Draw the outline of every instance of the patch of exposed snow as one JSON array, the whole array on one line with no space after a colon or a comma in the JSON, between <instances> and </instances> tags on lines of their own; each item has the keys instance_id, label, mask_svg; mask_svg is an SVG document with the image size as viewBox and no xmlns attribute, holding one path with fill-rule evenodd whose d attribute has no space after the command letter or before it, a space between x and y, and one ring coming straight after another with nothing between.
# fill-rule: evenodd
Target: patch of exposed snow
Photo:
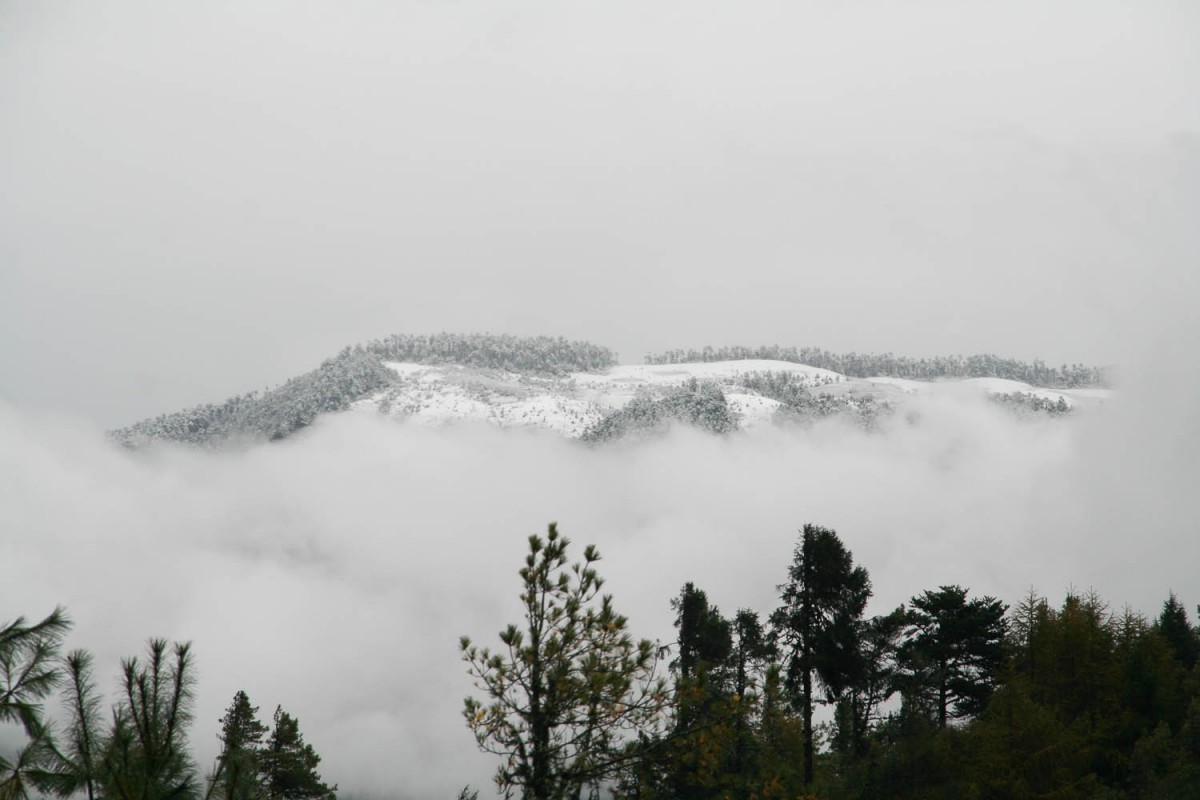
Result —
<instances>
[{"instance_id":1,"label":"patch of exposed snow","mask_svg":"<svg viewBox=\"0 0 1200 800\"><path fill-rule=\"evenodd\" d=\"M928 391L931 385L929 382L893 377L879 376L863 379L868 383L895 387L907 394L920 394Z\"/></svg>"},{"instance_id":2,"label":"patch of exposed snow","mask_svg":"<svg viewBox=\"0 0 1200 800\"><path fill-rule=\"evenodd\" d=\"M384 361L382 365L403 377L410 377L431 371L436 368L426 365L413 363Z\"/></svg>"},{"instance_id":3,"label":"patch of exposed snow","mask_svg":"<svg viewBox=\"0 0 1200 800\"><path fill-rule=\"evenodd\" d=\"M565 436L576 438L582 435L586 429L600 420L603 414L595 405L571 398L541 395L494 406L489 421L504 427L519 426L531 426L549 429Z\"/></svg>"},{"instance_id":4,"label":"patch of exposed snow","mask_svg":"<svg viewBox=\"0 0 1200 800\"><path fill-rule=\"evenodd\" d=\"M758 395L733 392L728 392L725 397L730 410L738 421L740 428L755 428L770 424L774 417L775 412L783 405L775 400Z\"/></svg>"}]
</instances>

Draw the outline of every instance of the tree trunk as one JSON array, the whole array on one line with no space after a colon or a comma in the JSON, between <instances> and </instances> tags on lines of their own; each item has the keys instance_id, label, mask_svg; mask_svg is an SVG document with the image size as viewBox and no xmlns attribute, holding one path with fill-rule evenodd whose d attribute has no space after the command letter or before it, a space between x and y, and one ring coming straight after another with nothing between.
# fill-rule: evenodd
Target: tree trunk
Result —
<instances>
[{"instance_id":1,"label":"tree trunk","mask_svg":"<svg viewBox=\"0 0 1200 800\"><path fill-rule=\"evenodd\" d=\"M814 642L813 636L812 563L812 534L806 525L803 532L802 559L802 572L803 584L801 596L802 680L803 704L804 769L803 783L806 788L812 783L814 774L813 759L813 731L812 720L813 712L812 683Z\"/></svg>"},{"instance_id":2,"label":"tree trunk","mask_svg":"<svg viewBox=\"0 0 1200 800\"><path fill-rule=\"evenodd\" d=\"M803 671L802 679L803 683L803 724L804 746L804 776L803 781L806 788L812 784L814 773L813 721L812 684L812 670L806 666Z\"/></svg>"},{"instance_id":3,"label":"tree trunk","mask_svg":"<svg viewBox=\"0 0 1200 800\"><path fill-rule=\"evenodd\" d=\"M947 666L942 662L939 666L939 682L938 686L939 690L938 715L939 729L945 729L947 722L948 689L947 684Z\"/></svg>"}]
</instances>

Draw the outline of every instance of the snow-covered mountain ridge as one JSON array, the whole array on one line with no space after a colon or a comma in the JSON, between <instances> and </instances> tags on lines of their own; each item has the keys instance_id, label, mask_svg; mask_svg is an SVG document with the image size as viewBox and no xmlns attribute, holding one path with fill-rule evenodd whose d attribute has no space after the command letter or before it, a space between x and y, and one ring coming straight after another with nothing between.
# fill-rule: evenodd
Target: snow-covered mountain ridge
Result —
<instances>
[{"instance_id":1,"label":"snow-covered mountain ridge","mask_svg":"<svg viewBox=\"0 0 1200 800\"><path fill-rule=\"evenodd\" d=\"M697 352L698 362L681 362L678 352L647 358L647 365L617 365L614 352L594 344L542 337L527 339L506 336L439 334L435 336L395 336L345 350L316 369L275 388L148 419L112 434L129 447L160 440L213 445L230 440L268 440L286 437L331 412L377 413L410 424L437 426L461 421L546 429L569 438L602 441L679 422L720 433L778 422L807 422L830 416L847 416L871 428L880 416L907 404L915 397L957 392L994 398L1017 413L1059 413L1104 402L1110 391L1087 383L1077 388L1046 388L995 375L1046 375L1061 382L1100 373L1080 365L1058 369L986 356L915 361L893 356L856 356L790 348L734 348ZM846 364L859 377L797 362L806 353L828 364ZM971 376L917 381L910 375L941 372ZM872 364L891 371L890 375L869 376Z\"/></svg>"},{"instance_id":2,"label":"snow-covered mountain ridge","mask_svg":"<svg viewBox=\"0 0 1200 800\"><path fill-rule=\"evenodd\" d=\"M450 365L432 366L407 363L383 362L398 375L397 384L352 404L353 410L374 410L399 419L426 425L439 425L458 420L473 420L503 426L532 426L551 430L571 438L579 438L610 414L625 407L636 397L661 398L693 381L719 384L733 415L746 427L769 420L782 403L744 387L738 380L749 373L774 372L790 375L806 388L829 387L849 379L831 371L787 362L749 360L690 364L616 366L601 372L576 372L560 378L544 378Z\"/></svg>"},{"instance_id":3,"label":"snow-covered mountain ridge","mask_svg":"<svg viewBox=\"0 0 1200 800\"><path fill-rule=\"evenodd\" d=\"M694 382L718 385L738 429L770 424L790 404L769 396L758 386L763 376L790 376L790 385L804 388L815 404L823 401L832 408L854 409L869 405L885 408L903 404L905 398L920 394L963 393L1039 398L1067 409L1102 403L1112 392L1106 389L1049 390L1007 379L981 378L927 382L887 377L853 378L828 370L795 363L767 360L741 360L663 365L622 365L600 372L577 372L561 378L543 378L458 366L384 362L397 376L396 384L351 404L356 413L381 413L401 421L428 426L438 426L460 421L484 422L503 427L527 426L551 430L570 438L580 438L614 412L626 407L635 398L661 398Z\"/></svg>"}]
</instances>

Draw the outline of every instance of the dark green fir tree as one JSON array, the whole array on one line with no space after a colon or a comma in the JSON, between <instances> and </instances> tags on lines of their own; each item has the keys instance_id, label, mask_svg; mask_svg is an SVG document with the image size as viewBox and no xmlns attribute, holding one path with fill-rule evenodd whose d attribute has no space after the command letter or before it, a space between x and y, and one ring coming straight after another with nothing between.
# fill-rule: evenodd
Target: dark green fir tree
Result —
<instances>
[{"instance_id":1,"label":"dark green fir tree","mask_svg":"<svg viewBox=\"0 0 1200 800\"><path fill-rule=\"evenodd\" d=\"M814 750L813 727L814 688L817 681L824 686L826 698L835 701L857 681L862 669L858 639L865 605L871 594L870 580L865 569L854 566L852 557L833 530L806 523L796 548L786 583L780 586L782 604L771 616L773 633L784 668L785 688L794 706L802 716L804 744L804 786L812 784Z\"/></svg>"},{"instance_id":2,"label":"dark green fir tree","mask_svg":"<svg viewBox=\"0 0 1200 800\"><path fill-rule=\"evenodd\" d=\"M274 727L265 746L258 754L259 770L265 795L272 800L299 800L322 799L335 800L337 786L330 787L323 782L317 770L320 758L311 745L305 743L299 728L298 720L277 707L274 716Z\"/></svg>"},{"instance_id":3,"label":"dark green fir tree","mask_svg":"<svg viewBox=\"0 0 1200 800\"><path fill-rule=\"evenodd\" d=\"M257 717L258 708L251 705L247 694L243 691L238 691L222 719L219 737L222 742L222 749L214 775L211 796L228 800L254 800L262 796L259 778L259 758L268 729Z\"/></svg>"}]
</instances>

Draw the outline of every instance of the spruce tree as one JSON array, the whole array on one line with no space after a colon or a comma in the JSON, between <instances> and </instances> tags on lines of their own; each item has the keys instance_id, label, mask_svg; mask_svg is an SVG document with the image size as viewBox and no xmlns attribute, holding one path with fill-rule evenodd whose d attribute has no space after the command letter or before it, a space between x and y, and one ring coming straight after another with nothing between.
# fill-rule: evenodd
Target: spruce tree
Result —
<instances>
[{"instance_id":1,"label":"spruce tree","mask_svg":"<svg viewBox=\"0 0 1200 800\"><path fill-rule=\"evenodd\" d=\"M253 800L261 796L259 776L259 756L268 728L257 719L258 708L251 705L247 694L243 691L238 691L222 719L219 737L222 742L222 749L215 772L211 779L213 783L212 794L225 800Z\"/></svg>"},{"instance_id":2,"label":"spruce tree","mask_svg":"<svg viewBox=\"0 0 1200 800\"><path fill-rule=\"evenodd\" d=\"M679 596L670 602L677 614L675 624L678 634L678 657L672 665L678 672L680 678L690 680L704 674L711 680L717 678L712 673L722 667L732 650L732 636L730 622L723 618L717 608L709 604L706 593L689 582L681 589Z\"/></svg>"},{"instance_id":3,"label":"spruce tree","mask_svg":"<svg viewBox=\"0 0 1200 800\"><path fill-rule=\"evenodd\" d=\"M967 600L967 589L957 586L943 586L937 591L927 591L912 599L907 639L899 651L911 700L918 700L931 711L939 727L944 729L949 719L974 715L982 711L994 688L1004 660L1003 642L1006 630L1006 605L991 596Z\"/></svg>"},{"instance_id":4,"label":"spruce tree","mask_svg":"<svg viewBox=\"0 0 1200 800\"><path fill-rule=\"evenodd\" d=\"M752 689L761 687L760 677L764 674L774 656L774 650L756 611L742 608L738 610L733 622L734 638L733 652L730 659L733 672L732 679L732 691L739 697L744 696Z\"/></svg>"},{"instance_id":5,"label":"spruce tree","mask_svg":"<svg viewBox=\"0 0 1200 800\"><path fill-rule=\"evenodd\" d=\"M1174 656L1186 669L1191 669L1200 657L1200 638L1189 622L1186 609L1176 598L1175 594L1171 591L1157 622L1157 628L1169 645Z\"/></svg>"},{"instance_id":6,"label":"spruce tree","mask_svg":"<svg viewBox=\"0 0 1200 800\"><path fill-rule=\"evenodd\" d=\"M862 624L859 637L860 672L839 703L836 732L838 749L860 757L866 752L868 743L867 734L880 717L880 708L897 690L897 656L900 640L908 618L905 607L901 606L886 615L873 617Z\"/></svg>"},{"instance_id":7,"label":"spruce tree","mask_svg":"<svg viewBox=\"0 0 1200 800\"><path fill-rule=\"evenodd\" d=\"M673 796L682 800L699 800L715 796L730 771L736 707L730 697L728 660L732 654L733 644L731 624L708 601L706 593L688 582L671 604L677 613L675 624L678 634L678 658L671 664L675 676L675 728L665 751L668 757L667 772Z\"/></svg>"},{"instance_id":8,"label":"spruce tree","mask_svg":"<svg viewBox=\"0 0 1200 800\"><path fill-rule=\"evenodd\" d=\"M258 752L259 771L265 796L271 800L311 800L323 799L334 800L338 786L330 787L323 782L317 770L320 758L311 745L305 743L299 728L298 720L277 707L274 716L274 726L266 745Z\"/></svg>"},{"instance_id":9,"label":"spruce tree","mask_svg":"<svg viewBox=\"0 0 1200 800\"><path fill-rule=\"evenodd\" d=\"M811 785L813 778L813 725L814 687L817 681L824 686L827 700L837 700L854 682L862 671L858 640L861 618L871 591L869 578L865 569L853 565L852 557L833 530L806 523L801 533L788 574L788 582L779 586L782 604L771 617L774 636L784 660L786 691L803 719L804 751L804 785Z\"/></svg>"}]
</instances>

